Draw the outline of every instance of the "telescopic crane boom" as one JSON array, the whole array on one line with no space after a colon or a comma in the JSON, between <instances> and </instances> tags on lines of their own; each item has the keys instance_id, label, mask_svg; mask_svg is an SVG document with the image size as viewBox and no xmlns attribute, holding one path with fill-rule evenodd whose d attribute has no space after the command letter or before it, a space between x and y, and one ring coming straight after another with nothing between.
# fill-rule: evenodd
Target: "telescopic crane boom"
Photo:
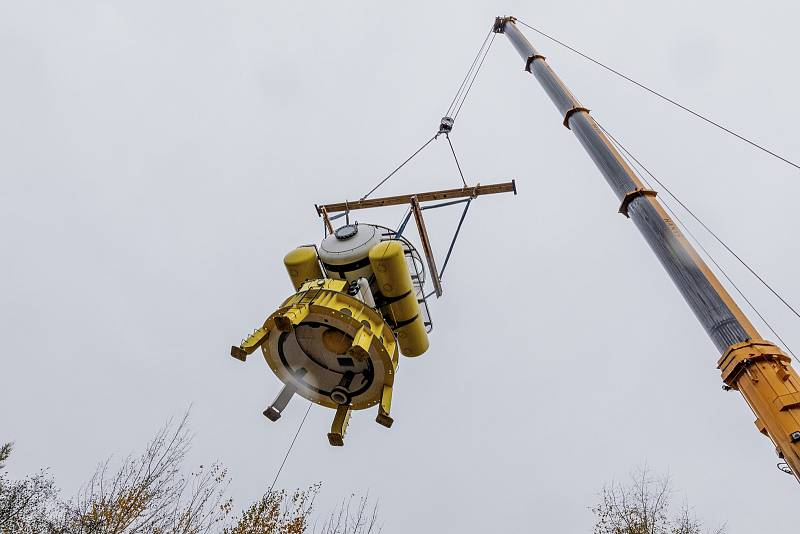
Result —
<instances>
[{"instance_id":1,"label":"telescopic crane boom","mask_svg":"<svg viewBox=\"0 0 800 534\"><path fill-rule=\"evenodd\" d=\"M505 34L525 62L525 69L539 82L562 116L564 126L571 130L592 159L620 201L619 212L632 220L656 255L722 355L718 361L725 389L739 390L757 418L755 427L773 441L779 455L790 467L796 479L800 482L800 378L790 364L791 360L773 342L765 341L671 219L657 199L655 191L646 188L590 115L589 110L576 99L539 53L519 30L514 17L497 17L493 31Z\"/></svg>"}]
</instances>

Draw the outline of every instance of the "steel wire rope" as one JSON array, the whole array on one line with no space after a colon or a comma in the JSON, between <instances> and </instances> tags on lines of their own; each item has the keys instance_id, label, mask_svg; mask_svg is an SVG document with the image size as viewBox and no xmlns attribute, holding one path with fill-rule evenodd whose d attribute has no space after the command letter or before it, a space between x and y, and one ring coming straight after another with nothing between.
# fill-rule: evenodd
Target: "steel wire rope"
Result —
<instances>
[{"instance_id":1,"label":"steel wire rope","mask_svg":"<svg viewBox=\"0 0 800 534\"><path fill-rule=\"evenodd\" d=\"M465 188L468 187L465 178L464 174L462 170L457 156L452 143L449 135L446 135L447 140L454 158L456 164L463 184Z\"/></svg>"},{"instance_id":2,"label":"steel wire rope","mask_svg":"<svg viewBox=\"0 0 800 534\"><path fill-rule=\"evenodd\" d=\"M267 496L271 494L274 487L291 452L299 434L309 413L312 406L310 401L304 416L303 417L293 438L281 463L267 493Z\"/></svg>"},{"instance_id":3,"label":"steel wire rope","mask_svg":"<svg viewBox=\"0 0 800 534\"><path fill-rule=\"evenodd\" d=\"M495 38L497 34L492 31L492 36L490 41L482 58L473 76L471 81L464 94L458 107L455 111L453 118L454 122L458 116L463 105L473 85L476 80L478 75L491 48Z\"/></svg>"},{"instance_id":4,"label":"steel wire rope","mask_svg":"<svg viewBox=\"0 0 800 534\"><path fill-rule=\"evenodd\" d=\"M722 246L762 284L792 312L796 316L800 319L800 313L776 290L768 283L746 262L734 251L690 209L665 185L657 178L632 154L628 153L653 179L670 196L700 225ZM613 136L608 132L598 123L598 126L613 139Z\"/></svg>"},{"instance_id":5,"label":"steel wire rope","mask_svg":"<svg viewBox=\"0 0 800 534\"><path fill-rule=\"evenodd\" d=\"M795 356L791 348L759 310L732 279L711 253L707 249L665 199L660 201L685 232L702 251L707 258L711 262L762 321L783 345L791 355ZM637 166L643 170L679 204L698 221L702 224L680 200L676 197L644 165L619 141L595 119L595 121L603 132L610 138L612 142L620 151L625 160L648 188L652 188L645 176L638 170ZM635 165L631 160L636 161Z\"/></svg>"},{"instance_id":6,"label":"steel wire rope","mask_svg":"<svg viewBox=\"0 0 800 534\"><path fill-rule=\"evenodd\" d=\"M473 86L491 48L497 34L490 28L480 47L446 112L448 118L452 112L453 122L460 112ZM423 150L443 133L446 137L464 187L468 187L461 165L448 132L440 130L410 156L366 193L360 200L366 199ZM469 207L470 202L468 201L460 219L459 223L449 247L442 272L448 263L460 230ZM403 232L411 214L409 209L399 227L397 231L398 236Z\"/></svg>"},{"instance_id":7,"label":"steel wire rope","mask_svg":"<svg viewBox=\"0 0 800 534\"><path fill-rule=\"evenodd\" d=\"M497 34L490 29L485 38L469 69L447 111L447 116L453 112L453 121L457 117L482 67ZM376 184L369 192L362 196L360 200L365 200L432 142L437 139L440 134L445 132L439 131L390 173ZM467 185L456 156L456 162L459 168L462 180L465 186Z\"/></svg>"},{"instance_id":8,"label":"steel wire rope","mask_svg":"<svg viewBox=\"0 0 800 534\"><path fill-rule=\"evenodd\" d=\"M609 66L548 34L518 19L517 22L552 41L590 61L612 73L645 90L667 102L714 126L764 152L772 156L797 169L800 169L800 165L789 159L738 133L700 113L688 107Z\"/></svg>"},{"instance_id":9,"label":"steel wire rope","mask_svg":"<svg viewBox=\"0 0 800 534\"><path fill-rule=\"evenodd\" d=\"M373 193L387 181L397 172L403 167L432 142L438 137L438 133L426 142L410 156L384 178L367 193L361 197L361 200L364 200L368 197Z\"/></svg>"},{"instance_id":10,"label":"steel wire rope","mask_svg":"<svg viewBox=\"0 0 800 534\"><path fill-rule=\"evenodd\" d=\"M485 47L487 42L492 34L492 29L490 29L483 41L473 60L473 61L459 87L457 92L446 111L445 116L450 116L450 114L455 108L455 104L458 99L468 80Z\"/></svg>"}]
</instances>

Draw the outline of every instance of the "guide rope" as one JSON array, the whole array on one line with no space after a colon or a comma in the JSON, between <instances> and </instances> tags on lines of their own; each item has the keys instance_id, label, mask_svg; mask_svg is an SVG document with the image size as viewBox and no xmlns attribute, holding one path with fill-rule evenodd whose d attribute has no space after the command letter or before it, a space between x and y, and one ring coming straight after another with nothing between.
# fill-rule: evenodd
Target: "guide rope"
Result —
<instances>
[{"instance_id":1,"label":"guide rope","mask_svg":"<svg viewBox=\"0 0 800 534\"><path fill-rule=\"evenodd\" d=\"M463 184L465 188L468 187L462 170L451 140L449 134L445 134L452 153L457 167Z\"/></svg>"},{"instance_id":2,"label":"guide rope","mask_svg":"<svg viewBox=\"0 0 800 534\"><path fill-rule=\"evenodd\" d=\"M288 448L286 453L269 488L267 495L271 494L274 487L291 452L299 434L305 422L308 415L313 404L309 402L308 407Z\"/></svg>"},{"instance_id":3,"label":"guide rope","mask_svg":"<svg viewBox=\"0 0 800 534\"><path fill-rule=\"evenodd\" d=\"M373 193L385 183L395 174L438 137L438 133L426 142L410 156L391 172L369 191L365 195L361 197L361 200L364 200L368 197Z\"/></svg>"},{"instance_id":4,"label":"guide rope","mask_svg":"<svg viewBox=\"0 0 800 534\"><path fill-rule=\"evenodd\" d=\"M638 171L637 165L693 218L759 280L796 314L798 313L770 286L748 265L736 254L667 187L634 155L604 127L595 119L598 126L611 140L621 152L623 157L648 188L652 187L643 174ZM662 203L668 211L712 263L769 329L793 357L794 353L788 345L759 310L731 278L726 271L672 208L666 200L662 198Z\"/></svg>"},{"instance_id":5,"label":"guide rope","mask_svg":"<svg viewBox=\"0 0 800 534\"><path fill-rule=\"evenodd\" d=\"M518 19L519 23L559 45L592 62L606 70L669 103L683 110L715 127L764 152L793 167L800 170L800 164L797 163L773 151L745 136L736 132L703 114L688 107L656 90L605 64L583 52L548 34Z\"/></svg>"}]
</instances>

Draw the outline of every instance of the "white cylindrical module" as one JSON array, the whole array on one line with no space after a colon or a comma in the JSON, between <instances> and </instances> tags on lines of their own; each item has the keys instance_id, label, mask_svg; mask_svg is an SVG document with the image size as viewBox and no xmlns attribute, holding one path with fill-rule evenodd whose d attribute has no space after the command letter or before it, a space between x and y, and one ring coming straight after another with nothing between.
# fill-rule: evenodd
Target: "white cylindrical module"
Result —
<instances>
[{"instance_id":1,"label":"white cylindrical module","mask_svg":"<svg viewBox=\"0 0 800 534\"><path fill-rule=\"evenodd\" d=\"M330 278L353 282L363 277L368 279L373 274L369 259L369 250L382 241L382 232L380 228L367 224L352 224L338 228L335 232L324 239L319 248L319 257Z\"/></svg>"},{"instance_id":2,"label":"white cylindrical module","mask_svg":"<svg viewBox=\"0 0 800 534\"><path fill-rule=\"evenodd\" d=\"M369 282L366 278L362 277L357 280L357 283L359 288L360 300L369 306L375 309L376 305L373 295Z\"/></svg>"}]
</instances>

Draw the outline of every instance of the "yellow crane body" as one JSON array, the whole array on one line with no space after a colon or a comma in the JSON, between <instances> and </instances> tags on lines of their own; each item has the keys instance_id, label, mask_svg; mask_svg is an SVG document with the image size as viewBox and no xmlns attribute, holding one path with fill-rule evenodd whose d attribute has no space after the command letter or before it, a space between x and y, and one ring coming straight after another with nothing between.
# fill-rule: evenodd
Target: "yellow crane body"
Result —
<instances>
[{"instance_id":1,"label":"yellow crane body","mask_svg":"<svg viewBox=\"0 0 800 534\"><path fill-rule=\"evenodd\" d=\"M733 345L723 354L718 363L726 387L740 392L756 416L755 424L758 430L771 439L776 448L777 455L786 461L794 474L800 473L800 378L791 365L791 358L785 354L773 343L759 339Z\"/></svg>"}]
</instances>

